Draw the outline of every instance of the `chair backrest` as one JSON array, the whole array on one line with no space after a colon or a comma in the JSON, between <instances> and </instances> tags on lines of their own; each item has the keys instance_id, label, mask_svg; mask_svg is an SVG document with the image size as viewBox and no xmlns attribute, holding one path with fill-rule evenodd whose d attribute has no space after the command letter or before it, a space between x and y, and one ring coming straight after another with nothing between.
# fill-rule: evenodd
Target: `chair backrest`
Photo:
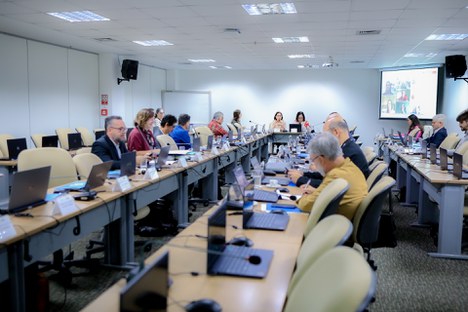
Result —
<instances>
[{"instance_id":1,"label":"chair backrest","mask_svg":"<svg viewBox=\"0 0 468 312\"><path fill-rule=\"evenodd\" d=\"M364 155L366 155L370 154L374 152L374 148L371 146L365 146L361 147L362 150Z\"/></svg>"},{"instance_id":2,"label":"chair backrest","mask_svg":"<svg viewBox=\"0 0 468 312\"><path fill-rule=\"evenodd\" d=\"M349 185L347 181L341 178L334 180L328 185L324 188L316 199L312 208L305 228L304 235L306 237L319 221L329 215L334 214L337 212L340 202L346 192L349 188Z\"/></svg>"},{"instance_id":3,"label":"chair backrest","mask_svg":"<svg viewBox=\"0 0 468 312\"><path fill-rule=\"evenodd\" d=\"M391 188L395 183L394 179L388 176L384 176L374 186L360 204L353 219L353 233L352 237L353 241L358 243L364 247L376 241L378 236L380 217L382 211L383 201L387 198Z\"/></svg>"},{"instance_id":4,"label":"chair backrest","mask_svg":"<svg viewBox=\"0 0 468 312\"><path fill-rule=\"evenodd\" d=\"M408 137L409 136L415 137L420 130L420 128L418 127L416 127L408 133Z\"/></svg>"},{"instance_id":5,"label":"chair backrest","mask_svg":"<svg viewBox=\"0 0 468 312\"><path fill-rule=\"evenodd\" d=\"M209 135L213 135L213 133L209 127L207 126L199 126L194 128L197 134L200 138L200 143L202 146L206 146L207 144L208 137Z\"/></svg>"},{"instance_id":6,"label":"chair backrest","mask_svg":"<svg viewBox=\"0 0 468 312\"><path fill-rule=\"evenodd\" d=\"M463 155L468 151L468 141L466 141L457 148L456 148L455 152L456 152Z\"/></svg>"},{"instance_id":7,"label":"chair backrest","mask_svg":"<svg viewBox=\"0 0 468 312\"><path fill-rule=\"evenodd\" d=\"M430 137L431 135L432 137L433 131L433 127L430 125L425 125L424 128L424 133L423 131L422 139L425 139Z\"/></svg>"},{"instance_id":8,"label":"chair backrest","mask_svg":"<svg viewBox=\"0 0 468 312\"><path fill-rule=\"evenodd\" d=\"M30 136L32 137L31 138L33 142L36 147L37 148L41 148L42 146L42 137L46 135L42 134L34 134Z\"/></svg>"},{"instance_id":9,"label":"chair backrest","mask_svg":"<svg viewBox=\"0 0 468 312\"><path fill-rule=\"evenodd\" d=\"M81 147L83 148L78 148L80 149L76 150L75 155L77 155L87 153L91 153L92 147Z\"/></svg>"},{"instance_id":10,"label":"chair backrest","mask_svg":"<svg viewBox=\"0 0 468 312\"><path fill-rule=\"evenodd\" d=\"M237 135L237 131L236 127L232 124L231 123L227 123L227 125L230 131L232 131L233 135Z\"/></svg>"},{"instance_id":11,"label":"chair backrest","mask_svg":"<svg viewBox=\"0 0 468 312\"><path fill-rule=\"evenodd\" d=\"M372 153L365 154L365 156L366 160L369 165L377 158L377 154L374 152L370 152Z\"/></svg>"},{"instance_id":12,"label":"chair backrest","mask_svg":"<svg viewBox=\"0 0 468 312\"><path fill-rule=\"evenodd\" d=\"M83 144L88 147L92 146L95 140L95 138L87 128L83 127L78 127L77 126L76 131L80 133L82 138Z\"/></svg>"},{"instance_id":13,"label":"chair backrest","mask_svg":"<svg viewBox=\"0 0 468 312\"><path fill-rule=\"evenodd\" d=\"M454 149L460 140L460 137L458 137L457 133L450 133L442 142L439 147L440 148L450 149Z\"/></svg>"},{"instance_id":14,"label":"chair backrest","mask_svg":"<svg viewBox=\"0 0 468 312\"><path fill-rule=\"evenodd\" d=\"M55 131L58 137L60 144L61 147L66 150L69 150L68 135L69 133L73 133L76 131L74 131L70 128L57 128Z\"/></svg>"},{"instance_id":15,"label":"chair backrest","mask_svg":"<svg viewBox=\"0 0 468 312\"><path fill-rule=\"evenodd\" d=\"M290 294L298 280L300 279L311 265L324 253L329 250L346 242L352 233L352 224L346 217L336 214L327 217L320 221L311 231L302 244L296 263L296 269L289 284L288 290L288 294Z\"/></svg>"},{"instance_id":16,"label":"chair backrest","mask_svg":"<svg viewBox=\"0 0 468 312\"><path fill-rule=\"evenodd\" d=\"M87 179L91 170L94 165L102 163L102 161L97 155L90 153L84 153L76 155L73 159L73 162L80 178L81 179Z\"/></svg>"},{"instance_id":17,"label":"chair backrest","mask_svg":"<svg viewBox=\"0 0 468 312\"><path fill-rule=\"evenodd\" d=\"M52 187L65 184L77 180L77 172L72 158L68 152L62 148L50 147L41 148L24 150L19 154L17 163L18 171L22 171L47 166L51 166L51 176L49 182L49 187Z\"/></svg>"},{"instance_id":18,"label":"chair backrest","mask_svg":"<svg viewBox=\"0 0 468 312\"><path fill-rule=\"evenodd\" d=\"M388 167L388 165L384 163L379 163L378 165L374 167L374 168L369 175L367 179L368 192L369 191L370 191L375 184L380 180L386 171Z\"/></svg>"},{"instance_id":19,"label":"chair backrest","mask_svg":"<svg viewBox=\"0 0 468 312\"><path fill-rule=\"evenodd\" d=\"M0 134L0 150L2 153L4 158L5 157L9 157L8 146L7 144L7 140L12 139L16 138L15 137L9 134Z\"/></svg>"},{"instance_id":20,"label":"chair backrest","mask_svg":"<svg viewBox=\"0 0 468 312\"><path fill-rule=\"evenodd\" d=\"M363 311L367 307L374 295L376 288L376 278L374 272L363 257L357 252L349 247L339 246L326 252L312 264L299 280L288 298L284 311L289 312L305 311L324 312L334 311L347 312Z\"/></svg>"},{"instance_id":21,"label":"chair backrest","mask_svg":"<svg viewBox=\"0 0 468 312\"><path fill-rule=\"evenodd\" d=\"M166 146L170 146L170 150L178 150L178 147L176 143L173 138L168 135L158 135L156 138L159 143L161 146L162 147Z\"/></svg>"},{"instance_id":22,"label":"chair backrest","mask_svg":"<svg viewBox=\"0 0 468 312\"><path fill-rule=\"evenodd\" d=\"M385 165L385 162L380 160L376 160L372 162L373 163L369 165L369 170L370 172L376 168L377 166L378 165L384 163Z\"/></svg>"}]
</instances>

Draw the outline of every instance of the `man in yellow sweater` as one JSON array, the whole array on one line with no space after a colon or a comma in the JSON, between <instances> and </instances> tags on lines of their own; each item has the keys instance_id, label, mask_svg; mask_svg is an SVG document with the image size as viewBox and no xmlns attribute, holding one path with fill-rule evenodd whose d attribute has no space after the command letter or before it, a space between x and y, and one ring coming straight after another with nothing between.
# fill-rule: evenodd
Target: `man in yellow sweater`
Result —
<instances>
[{"instance_id":1,"label":"man in yellow sweater","mask_svg":"<svg viewBox=\"0 0 468 312\"><path fill-rule=\"evenodd\" d=\"M349 219L352 220L356 211L362 200L367 194L367 185L366 180L361 170L348 158L344 158L339 142L331 133L326 132L318 135L312 140L308 148L311 164L313 163L318 171L324 176L324 180L317 189L307 184L301 186L304 195L298 200L298 205L301 210L310 212L315 201L323 189L332 181L337 178L342 178L348 181L350 186L340 203L338 213L343 215Z\"/></svg>"}]
</instances>

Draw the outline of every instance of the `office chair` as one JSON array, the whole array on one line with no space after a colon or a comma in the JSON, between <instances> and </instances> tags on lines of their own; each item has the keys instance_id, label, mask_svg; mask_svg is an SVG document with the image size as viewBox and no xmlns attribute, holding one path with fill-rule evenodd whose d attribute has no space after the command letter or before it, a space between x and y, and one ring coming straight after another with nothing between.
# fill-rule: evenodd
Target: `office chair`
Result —
<instances>
[{"instance_id":1,"label":"office chair","mask_svg":"<svg viewBox=\"0 0 468 312\"><path fill-rule=\"evenodd\" d=\"M30 136L32 137L31 138L36 148L41 148L42 146L42 137L46 135L42 134L34 134Z\"/></svg>"},{"instance_id":2,"label":"office chair","mask_svg":"<svg viewBox=\"0 0 468 312\"><path fill-rule=\"evenodd\" d=\"M78 127L77 126L76 131L80 133L82 138L83 144L86 147L91 147L93 144L95 140L95 138L87 128L83 127Z\"/></svg>"},{"instance_id":3,"label":"office chair","mask_svg":"<svg viewBox=\"0 0 468 312\"><path fill-rule=\"evenodd\" d=\"M454 149L460 140L460 137L455 133L450 133L442 142L439 147L439 148L443 148L448 150L450 149Z\"/></svg>"},{"instance_id":4,"label":"office chair","mask_svg":"<svg viewBox=\"0 0 468 312\"><path fill-rule=\"evenodd\" d=\"M376 168L374 167L378 167L376 166L383 163L386 164L384 161L380 160L376 160L372 162L373 163L368 166L369 168L369 170L370 172Z\"/></svg>"},{"instance_id":5,"label":"office chair","mask_svg":"<svg viewBox=\"0 0 468 312\"><path fill-rule=\"evenodd\" d=\"M99 139L101 137L99 136L105 135L105 129L103 128L95 128L97 129L93 129L93 132L95 136L95 140Z\"/></svg>"},{"instance_id":6,"label":"office chair","mask_svg":"<svg viewBox=\"0 0 468 312\"><path fill-rule=\"evenodd\" d=\"M377 164L370 173L366 181L368 187L368 191L370 191L375 184L380 180L386 171L388 167L388 165L382 162L378 164Z\"/></svg>"},{"instance_id":7,"label":"office chair","mask_svg":"<svg viewBox=\"0 0 468 312\"><path fill-rule=\"evenodd\" d=\"M237 135L237 133L238 133L236 128L233 124L229 123L227 123L227 127L228 127L231 132L232 130L233 135Z\"/></svg>"},{"instance_id":8,"label":"office chair","mask_svg":"<svg viewBox=\"0 0 468 312\"><path fill-rule=\"evenodd\" d=\"M178 147L176 143L173 138L168 135L158 135L156 138L159 143L161 146L162 147L166 146L170 146L170 150L178 150Z\"/></svg>"},{"instance_id":9,"label":"office chair","mask_svg":"<svg viewBox=\"0 0 468 312\"><path fill-rule=\"evenodd\" d=\"M342 246L338 246L326 252L321 256L311 265L297 282L294 288L291 292L285 305L284 312L308 311L321 312L328 312L332 311L347 312L364 311L372 300L376 290L376 277L373 271L362 257L354 250L348 247Z\"/></svg>"},{"instance_id":10,"label":"office chair","mask_svg":"<svg viewBox=\"0 0 468 312\"><path fill-rule=\"evenodd\" d=\"M366 162L367 160L368 165L372 164L373 161L377 158L377 154L376 153L372 151L373 152L371 152L367 154L365 154Z\"/></svg>"},{"instance_id":11,"label":"office chair","mask_svg":"<svg viewBox=\"0 0 468 312\"><path fill-rule=\"evenodd\" d=\"M9 134L0 134L0 151L2 152L3 156L4 157L8 158L9 156L7 141L7 140L12 139L16 138L15 137Z\"/></svg>"},{"instance_id":12,"label":"office chair","mask_svg":"<svg viewBox=\"0 0 468 312\"><path fill-rule=\"evenodd\" d=\"M213 133L209 127L207 126L197 126L199 127L195 127L195 131L200 138L200 143L202 146L206 146L207 145L208 137L209 135L213 135Z\"/></svg>"},{"instance_id":13,"label":"office chair","mask_svg":"<svg viewBox=\"0 0 468 312\"><path fill-rule=\"evenodd\" d=\"M304 233L304 237L307 237L310 232L316 225L320 220L328 216L336 213L338 209L341 200L346 192L349 188L349 185L347 181L341 178L339 178L334 180L328 185L324 188L315 201L308 219Z\"/></svg>"},{"instance_id":14,"label":"office chair","mask_svg":"<svg viewBox=\"0 0 468 312\"><path fill-rule=\"evenodd\" d=\"M81 180L82 179L87 179L91 170L94 165L102 163L102 161L97 155L90 153L80 153L82 154L78 154L72 158L74 164L77 172Z\"/></svg>"},{"instance_id":15,"label":"office chair","mask_svg":"<svg viewBox=\"0 0 468 312\"><path fill-rule=\"evenodd\" d=\"M84 147L80 148L75 151L75 155L84 154L91 153L92 148L90 147Z\"/></svg>"},{"instance_id":16,"label":"office chair","mask_svg":"<svg viewBox=\"0 0 468 312\"><path fill-rule=\"evenodd\" d=\"M288 287L288 296L293 291L294 287L299 279L303 276L309 267L322 255L327 251L337 246L343 245L351 235L353 227L351 222L346 217L336 214L327 217L320 221L311 231L304 241L299 252L296 262L296 268Z\"/></svg>"},{"instance_id":17,"label":"office chair","mask_svg":"<svg viewBox=\"0 0 468 312\"><path fill-rule=\"evenodd\" d=\"M395 180L389 176L385 176L374 185L366 197L362 201L357 210L353 219L353 228L354 226L352 237L353 242L362 246L365 254L367 254L367 261L375 271L378 267L374 265L374 261L371 258L371 252L372 244L377 241L382 210L384 200L390 191L391 187L395 184Z\"/></svg>"},{"instance_id":18,"label":"office chair","mask_svg":"<svg viewBox=\"0 0 468 312\"><path fill-rule=\"evenodd\" d=\"M59 139L60 145L63 149L68 150L69 150L68 135L69 133L73 133L76 131L74 131L70 128L56 128L55 131Z\"/></svg>"}]
</instances>

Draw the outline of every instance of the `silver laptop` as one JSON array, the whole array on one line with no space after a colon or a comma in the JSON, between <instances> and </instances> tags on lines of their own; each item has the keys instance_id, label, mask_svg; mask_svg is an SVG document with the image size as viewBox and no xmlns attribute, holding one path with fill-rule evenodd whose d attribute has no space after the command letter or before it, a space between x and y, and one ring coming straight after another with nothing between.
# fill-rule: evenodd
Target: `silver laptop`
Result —
<instances>
[{"instance_id":1,"label":"silver laptop","mask_svg":"<svg viewBox=\"0 0 468 312\"><path fill-rule=\"evenodd\" d=\"M113 163L112 161L108 161L103 163L94 165L92 168L87 180L85 181L75 181L55 188L53 192L65 192L69 191L84 192L88 192L103 185L104 185L109 171Z\"/></svg>"}]
</instances>

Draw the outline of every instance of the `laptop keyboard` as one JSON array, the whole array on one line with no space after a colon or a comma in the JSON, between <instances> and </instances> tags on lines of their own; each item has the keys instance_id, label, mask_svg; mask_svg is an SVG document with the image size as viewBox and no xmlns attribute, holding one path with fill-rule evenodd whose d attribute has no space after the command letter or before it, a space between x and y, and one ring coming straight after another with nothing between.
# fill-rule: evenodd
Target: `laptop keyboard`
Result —
<instances>
[{"instance_id":1,"label":"laptop keyboard","mask_svg":"<svg viewBox=\"0 0 468 312\"><path fill-rule=\"evenodd\" d=\"M266 228L275 228L277 224L278 218L279 215L264 213L255 213L251 218L248 223L252 222L255 226L255 227Z\"/></svg>"},{"instance_id":2,"label":"laptop keyboard","mask_svg":"<svg viewBox=\"0 0 468 312\"><path fill-rule=\"evenodd\" d=\"M277 202L278 200L278 195L274 192L259 190L255 190L253 196L253 200L257 201L270 202Z\"/></svg>"},{"instance_id":3,"label":"laptop keyboard","mask_svg":"<svg viewBox=\"0 0 468 312\"><path fill-rule=\"evenodd\" d=\"M231 246L227 245L225 249L222 256L218 259L217 267L218 271L228 273L235 274L244 273L248 271L251 263L247 260L250 255L251 250L249 248L245 247L240 248L236 246Z\"/></svg>"}]
</instances>

